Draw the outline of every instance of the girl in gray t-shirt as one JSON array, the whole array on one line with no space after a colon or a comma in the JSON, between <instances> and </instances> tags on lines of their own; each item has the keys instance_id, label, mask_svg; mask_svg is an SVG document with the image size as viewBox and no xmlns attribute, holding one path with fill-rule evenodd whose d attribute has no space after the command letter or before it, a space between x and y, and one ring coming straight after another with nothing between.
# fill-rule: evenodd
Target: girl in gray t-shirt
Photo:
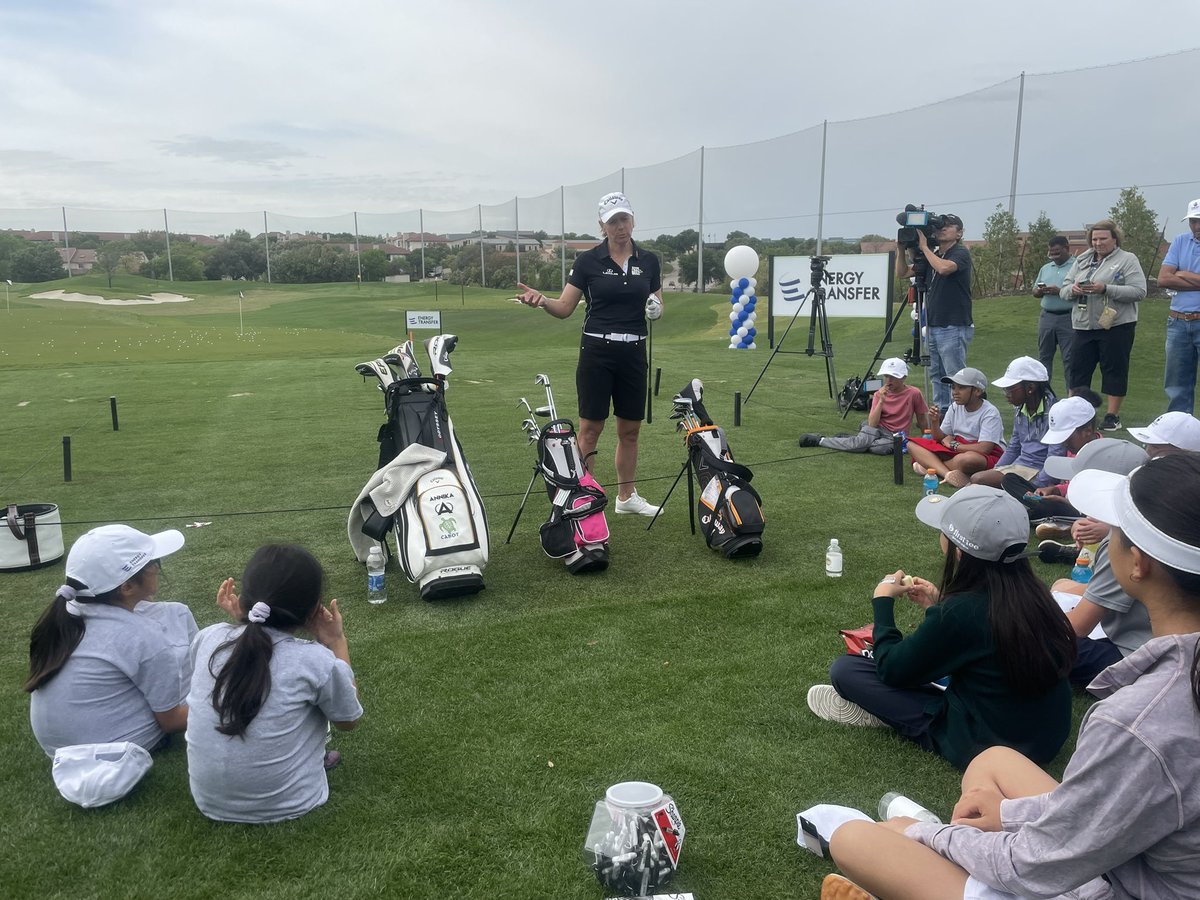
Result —
<instances>
[{"instance_id":1,"label":"girl in gray t-shirt","mask_svg":"<svg viewBox=\"0 0 1200 900\"><path fill-rule=\"evenodd\" d=\"M150 536L125 525L107 525L90 530L73 544L66 562L66 582L33 628L30 644L30 674L23 688L31 694L30 721L35 737L49 757L63 746L129 741L151 750L159 746L167 734L183 731L186 723L187 660L183 649L197 628L189 610L184 604L149 602L157 591L161 559L183 546L183 535L175 529Z\"/></svg>"},{"instance_id":2,"label":"girl in gray t-shirt","mask_svg":"<svg viewBox=\"0 0 1200 900\"><path fill-rule=\"evenodd\" d=\"M328 784L323 762L327 723L351 731L362 715L336 599L326 607L319 602L324 574L316 559L302 547L271 545L260 548L246 565L240 598L233 590L233 578L223 581L216 602L239 623L215 625L200 631L192 645L193 675L188 699L191 709L187 731L189 778L192 796L204 816L223 821L258 823L297 818L328 800ZM301 628L315 638L315 642L296 637Z\"/></svg>"}]
</instances>

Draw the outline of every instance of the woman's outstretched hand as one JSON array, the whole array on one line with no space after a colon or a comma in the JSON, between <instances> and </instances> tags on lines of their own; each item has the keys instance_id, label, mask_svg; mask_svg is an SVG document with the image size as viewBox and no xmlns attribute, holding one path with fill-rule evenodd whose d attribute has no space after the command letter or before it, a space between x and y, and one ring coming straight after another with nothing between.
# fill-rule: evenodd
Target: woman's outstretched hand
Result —
<instances>
[{"instance_id":1,"label":"woman's outstretched hand","mask_svg":"<svg viewBox=\"0 0 1200 900\"><path fill-rule=\"evenodd\" d=\"M243 614L239 597L234 591L234 579L230 577L222 582L218 590L216 600L217 606L235 620L242 620Z\"/></svg>"}]
</instances>

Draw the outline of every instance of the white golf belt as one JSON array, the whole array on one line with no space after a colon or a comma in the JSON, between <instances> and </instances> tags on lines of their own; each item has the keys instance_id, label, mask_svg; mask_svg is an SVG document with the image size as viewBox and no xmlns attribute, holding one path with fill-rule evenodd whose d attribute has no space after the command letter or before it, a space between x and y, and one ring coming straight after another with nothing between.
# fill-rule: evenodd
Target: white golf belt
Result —
<instances>
[{"instance_id":1,"label":"white golf belt","mask_svg":"<svg viewBox=\"0 0 1200 900\"><path fill-rule=\"evenodd\" d=\"M604 334L584 332L585 336L589 336L616 342L636 342L644 340L645 336L625 333L612 333Z\"/></svg>"}]
</instances>

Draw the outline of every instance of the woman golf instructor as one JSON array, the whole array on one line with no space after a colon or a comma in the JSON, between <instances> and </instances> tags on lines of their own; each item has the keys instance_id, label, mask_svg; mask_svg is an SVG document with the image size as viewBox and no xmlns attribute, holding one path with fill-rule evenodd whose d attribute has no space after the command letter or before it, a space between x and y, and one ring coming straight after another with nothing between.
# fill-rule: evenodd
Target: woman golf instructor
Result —
<instances>
[{"instance_id":1,"label":"woman golf instructor","mask_svg":"<svg viewBox=\"0 0 1200 900\"><path fill-rule=\"evenodd\" d=\"M576 377L579 409L579 450L589 465L609 413L610 400L616 418L618 438L615 459L618 482L617 513L654 516L659 510L637 494L635 487L639 432L647 394L646 319L658 319L662 313L660 262L655 254L638 247L631 238L634 222L633 210L624 194L613 191L599 201L599 224L605 238L598 246L577 256L561 296L555 300L521 283L519 301L563 320L571 316L582 298L587 302Z\"/></svg>"}]
</instances>

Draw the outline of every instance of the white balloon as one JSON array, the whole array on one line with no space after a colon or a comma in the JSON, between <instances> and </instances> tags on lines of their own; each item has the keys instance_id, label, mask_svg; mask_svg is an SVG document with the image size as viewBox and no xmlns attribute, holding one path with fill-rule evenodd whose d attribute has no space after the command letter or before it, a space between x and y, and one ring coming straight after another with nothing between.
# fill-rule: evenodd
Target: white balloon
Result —
<instances>
[{"instance_id":1,"label":"white balloon","mask_svg":"<svg viewBox=\"0 0 1200 900\"><path fill-rule=\"evenodd\" d=\"M752 285L744 289L743 294L743 298L749 299L755 296L755 289Z\"/></svg>"},{"instance_id":2,"label":"white balloon","mask_svg":"<svg viewBox=\"0 0 1200 900\"><path fill-rule=\"evenodd\" d=\"M738 349L739 340L735 338L730 341L729 349Z\"/></svg>"},{"instance_id":3,"label":"white balloon","mask_svg":"<svg viewBox=\"0 0 1200 900\"><path fill-rule=\"evenodd\" d=\"M730 282L730 290L732 291L737 289L738 285L738 279L732 279Z\"/></svg>"},{"instance_id":4,"label":"white balloon","mask_svg":"<svg viewBox=\"0 0 1200 900\"><path fill-rule=\"evenodd\" d=\"M739 320L740 316L738 311L734 309L729 315L730 322L734 322Z\"/></svg>"},{"instance_id":5,"label":"white balloon","mask_svg":"<svg viewBox=\"0 0 1200 900\"><path fill-rule=\"evenodd\" d=\"M747 349L751 349L752 350L757 348L756 342L752 342L749 344Z\"/></svg>"},{"instance_id":6,"label":"white balloon","mask_svg":"<svg viewBox=\"0 0 1200 900\"><path fill-rule=\"evenodd\" d=\"M748 280L751 288L756 287L757 283L757 279L753 276L749 276Z\"/></svg>"},{"instance_id":7,"label":"white balloon","mask_svg":"<svg viewBox=\"0 0 1200 900\"><path fill-rule=\"evenodd\" d=\"M744 326L737 328L737 336L744 338L748 333L748 328Z\"/></svg>"},{"instance_id":8,"label":"white balloon","mask_svg":"<svg viewBox=\"0 0 1200 900\"><path fill-rule=\"evenodd\" d=\"M744 245L739 245L730 249L726 254L724 260L724 267L730 278L736 280L753 276L757 271L759 264L758 254L751 247Z\"/></svg>"},{"instance_id":9,"label":"white balloon","mask_svg":"<svg viewBox=\"0 0 1200 900\"><path fill-rule=\"evenodd\" d=\"M744 304L740 301L734 303L733 306L734 311L740 313L745 310Z\"/></svg>"}]
</instances>

